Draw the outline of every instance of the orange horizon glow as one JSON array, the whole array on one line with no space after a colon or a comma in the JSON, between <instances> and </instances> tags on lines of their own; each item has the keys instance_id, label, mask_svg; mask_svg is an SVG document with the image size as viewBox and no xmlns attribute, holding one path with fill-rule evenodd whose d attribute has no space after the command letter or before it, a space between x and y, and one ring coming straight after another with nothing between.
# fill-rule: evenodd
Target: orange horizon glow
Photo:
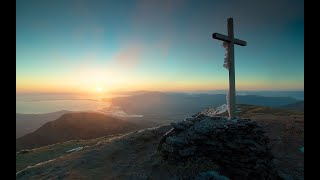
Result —
<instances>
[{"instance_id":1,"label":"orange horizon glow","mask_svg":"<svg viewBox=\"0 0 320 180\"><path fill-rule=\"evenodd\" d=\"M142 90L151 91L174 92L195 91L220 90L227 90L228 86L227 82L213 83L208 84L206 83L196 83L192 84L184 83L166 82L168 83L151 83L147 84L139 83L132 83L127 85L123 84L118 84L117 86L104 85L99 85L85 86L81 87L76 85L65 85L65 86L57 84L56 85L50 84L35 84L27 86L19 86L17 83L16 90L17 93L41 92L52 93L80 93L96 95L101 94L106 94L114 92L129 91L138 91ZM237 84L236 87L237 90L251 91L268 90L303 90L303 87L298 87L294 84L288 84L284 87L274 88L274 86L270 86L261 84L249 84ZM105 89L108 86L108 90Z\"/></svg>"},{"instance_id":2,"label":"orange horizon glow","mask_svg":"<svg viewBox=\"0 0 320 180\"><path fill-rule=\"evenodd\" d=\"M16 92L19 93L38 92L57 93L78 93L96 95L100 94L101 95L119 91L138 91L142 90L153 91L161 91L166 92L171 91L175 92L180 91L216 90L229 89L227 71L224 76L205 76L205 78L193 76L187 78L184 74L178 75L171 78L163 76L147 76L143 74L133 74L127 69L112 67L107 68L99 67L94 67L84 64L76 69L75 69L69 73L53 76L17 76L16 83ZM236 90L289 90L304 89L303 85L296 81L286 81L286 82L267 79L253 79L256 77L244 77L238 76L236 82Z\"/></svg>"}]
</instances>

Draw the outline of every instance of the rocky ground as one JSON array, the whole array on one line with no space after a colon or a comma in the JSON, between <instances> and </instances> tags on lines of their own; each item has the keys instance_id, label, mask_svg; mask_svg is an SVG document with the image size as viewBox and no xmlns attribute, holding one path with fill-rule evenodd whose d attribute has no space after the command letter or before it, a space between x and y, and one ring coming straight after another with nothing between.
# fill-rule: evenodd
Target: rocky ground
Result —
<instances>
[{"instance_id":1,"label":"rocky ground","mask_svg":"<svg viewBox=\"0 0 320 180\"><path fill-rule=\"evenodd\" d=\"M272 150L273 155L275 156L274 161L276 167L280 172L284 176L285 176L289 179L304 179L304 116L304 112L291 110L285 111L287 110L274 109L267 107L260 107L248 105L241 105L241 117L250 118L255 121L262 125L265 129L267 133L266 134L270 139Z\"/></svg>"},{"instance_id":2,"label":"rocky ground","mask_svg":"<svg viewBox=\"0 0 320 180\"><path fill-rule=\"evenodd\" d=\"M163 158L172 164L176 164L191 161L195 163L200 159L204 159L209 162L219 167L214 169L232 179L277 179L278 175L273 162L273 156L271 152L271 148L269 143L269 139L265 134L265 130L255 122L248 119L242 119L228 120L228 118L220 117L212 117L201 114L196 116L177 123L172 123L173 129L166 134L161 140L158 148ZM191 174L187 176L194 178L200 172L196 172L196 174Z\"/></svg>"},{"instance_id":3,"label":"rocky ground","mask_svg":"<svg viewBox=\"0 0 320 180\"><path fill-rule=\"evenodd\" d=\"M108 141L104 141L98 144L85 148L80 151L69 153L51 161L32 167L28 168L17 173L16 179L62 179L66 178L71 179L180 179L188 175L194 175L194 179L208 179L208 177L214 177L222 179L226 179L222 172L220 175L221 164L210 162L200 158L195 161L190 160L179 164L173 164L163 158L160 152L157 151L162 136L172 129L172 125L165 125L157 128L143 130L123 135ZM304 155L301 149L304 145L304 116L302 112L278 110L262 107L242 105L241 110L238 115L244 118L248 118L262 126L270 140L271 151L274 156L273 164L276 170L286 179L304 179ZM24 154L31 156L33 152Z\"/></svg>"}]
</instances>

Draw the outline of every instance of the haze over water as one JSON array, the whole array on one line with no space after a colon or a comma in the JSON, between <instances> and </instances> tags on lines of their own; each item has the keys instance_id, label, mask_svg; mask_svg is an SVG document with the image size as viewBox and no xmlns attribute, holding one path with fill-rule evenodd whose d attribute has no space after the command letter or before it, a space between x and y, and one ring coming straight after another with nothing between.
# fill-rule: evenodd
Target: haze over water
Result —
<instances>
[{"instance_id":1,"label":"haze over water","mask_svg":"<svg viewBox=\"0 0 320 180\"><path fill-rule=\"evenodd\" d=\"M98 98L86 98L85 96L69 95L62 95L30 94L28 95L25 94L21 95L16 95L16 113L31 114L47 113L52 112L63 110L78 111L96 111L101 109L110 107L111 103L106 101L104 101Z\"/></svg>"}]
</instances>

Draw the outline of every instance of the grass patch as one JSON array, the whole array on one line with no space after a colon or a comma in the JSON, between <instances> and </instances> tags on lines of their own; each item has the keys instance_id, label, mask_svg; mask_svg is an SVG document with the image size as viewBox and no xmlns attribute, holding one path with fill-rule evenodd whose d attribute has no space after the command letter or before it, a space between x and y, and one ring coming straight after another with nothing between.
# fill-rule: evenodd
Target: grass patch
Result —
<instances>
[{"instance_id":1,"label":"grass patch","mask_svg":"<svg viewBox=\"0 0 320 180\"><path fill-rule=\"evenodd\" d=\"M215 170L219 170L219 166L211 161L203 157L204 158L197 158L196 160L192 160L190 159L185 161L185 162L177 164L171 164L166 161L162 161L162 162L161 166L171 172L171 174L179 174L179 177L185 177L183 176L193 177L201 172Z\"/></svg>"},{"instance_id":2,"label":"grass patch","mask_svg":"<svg viewBox=\"0 0 320 180\"><path fill-rule=\"evenodd\" d=\"M300 111L292 110L287 110L276 108L269 107L265 106L258 106L241 104L239 107L241 112L238 114L241 116L245 116L262 115L267 115L284 116L288 116L297 115L299 116L304 115L304 112Z\"/></svg>"},{"instance_id":3,"label":"grass patch","mask_svg":"<svg viewBox=\"0 0 320 180\"><path fill-rule=\"evenodd\" d=\"M106 137L95 138L97 139L85 140L74 140L55 144L29 150L23 150L17 153L16 154L16 172L20 171L28 166L32 166L41 162L42 162L57 158L66 154L70 154L66 152L66 151L79 147L90 146L94 145L101 141L105 141L114 136L104 136Z\"/></svg>"}]
</instances>

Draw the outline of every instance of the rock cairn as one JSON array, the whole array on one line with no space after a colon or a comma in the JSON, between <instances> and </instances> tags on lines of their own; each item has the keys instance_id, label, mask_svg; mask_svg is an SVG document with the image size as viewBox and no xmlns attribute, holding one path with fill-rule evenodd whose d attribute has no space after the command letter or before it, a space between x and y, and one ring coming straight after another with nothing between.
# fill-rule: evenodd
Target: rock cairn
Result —
<instances>
[{"instance_id":1,"label":"rock cairn","mask_svg":"<svg viewBox=\"0 0 320 180\"><path fill-rule=\"evenodd\" d=\"M213 162L218 165L221 172L228 177L232 179L277 179L277 174L273 164L273 157L269 143L269 140L262 127L255 122L248 119L229 120L224 117L211 117L201 114L199 114L176 123L170 123L173 127L169 132L164 135L159 144L158 150L163 158L170 163L178 163L185 162L188 160L195 160L200 158L204 158L209 161Z\"/></svg>"}]
</instances>

